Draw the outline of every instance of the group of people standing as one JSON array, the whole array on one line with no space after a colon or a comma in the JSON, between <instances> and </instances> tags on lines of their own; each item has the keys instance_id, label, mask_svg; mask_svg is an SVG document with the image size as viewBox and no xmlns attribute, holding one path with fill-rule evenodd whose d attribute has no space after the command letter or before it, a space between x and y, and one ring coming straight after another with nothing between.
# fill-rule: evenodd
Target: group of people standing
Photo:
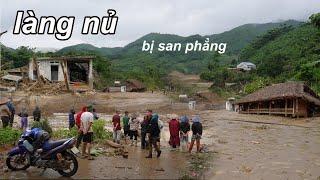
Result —
<instances>
[{"instance_id":1,"label":"group of people standing","mask_svg":"<svg viewBox=\"0 0 320 180\"><path fill-rule=\"evenodd\" d=\"M138 130L141 125L141 148L144 149L149 148L149 154L145 158L152 158L152 150L154 147L157 153L156 157L160 157L161 153L160 146L160 134L161 126L159 126L159 118L158 114L152 112L152 110L147 110L146 114L143 121L141 122L137 119L137 115L133 113L130 117L128 112L126 111L124 116L122 117L122 121L124 133L124 140L127 144L128 136L131 141L131 145L137 146L138 139ZM121 131L121 121L120 112L116 110L116 114L112 117L113 129L113 142L120 144L121 136L122 132Z\"/></svg>"},{"instance_id":2,"label":"group of people standing","mask_svg":"<svg viewBox=\"0 0 320 180\"><path fill-rule=\"evenodd\" d=\"M190 125L189 118L185 115L180 117L180 119L177 117L173 117L169 122L170 139L169 144L173 147L171 148L176 148L180 146L180 144L185 144L185 145L188 150L190 154L192 150L195 142L196 142L197 152L200 152L200 141L202 134L202 124L200 121L200 117L199 115L195 115L192 119L192 124L190 129ZM189 145L189 133L191 129L192 132L191 141Z\"/></svg>"},{"instance_id":3,"label":"group of people standing","mask_svg":"<svg viewBox=\"0 0 320 180\"><path fill-rule=\"evenodd\" d=\"M9 99L3 98L2 98L0 102L0 114L3 127L4 128L13 126L14 118L16 111L12 98L7 98ZM20 118L20 127L24 132L28 127L28 111L26 107L22 107L20 112L17 114ZM34 119L34 121L40 121L41 117L41 111L39 107L37 106L36 106L32 114Z\"/></svg>"},{"instance_id":4,"label":"group of people standing","mask_svg":"<svg viewBox=\"0 0 320 180\"><path fill-rule=\"evenodd\" d=\"M163 122L159 119L159 115L157 113L153 113L152 110L147 110L146 114L141 122L137 119L137 115L134 113L130 116L127 110L122 118L123 131L124 135L124 141L127 145L128 138L131 142L131 145L137 146L138 139L138 131L141 126L141 132L140 136L141 144L141 148L144 149L148 148L149 150L148 156L145 158L152 158L153 147L157 153L157 157L160 157L161 153L160 146L160 134L163 127ZM169 143L172 148L176 148L180 146L180 144L185 144L189 152L191 152L194 144L196 141L197 151L198 153L200 150L200 141L202 134L202 125L200 121L200 115L195 115L192 119L192 124L190 129L190 125L189 118L185 115L179 118L177 117L173 117L168 121L169 125L170 137ZM121 136L122 132L120 111L116 111L115 115L112 117L113 129L113 142L120 144ZM191 141L189 145L189 132L192 131Z\"/></svg>"}]
</instances>

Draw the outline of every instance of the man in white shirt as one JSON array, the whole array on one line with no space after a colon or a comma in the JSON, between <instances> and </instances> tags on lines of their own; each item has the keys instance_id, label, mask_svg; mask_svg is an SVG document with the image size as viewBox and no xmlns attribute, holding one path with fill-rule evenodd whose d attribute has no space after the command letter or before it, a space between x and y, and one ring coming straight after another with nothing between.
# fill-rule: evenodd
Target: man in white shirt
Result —
<instances>
[{"instance_id":1,"label":"man in white shirt","mask_svg":"<svg viewBox=\"0 0 320 180\"><path fill-rule=\"evenodd\" d=\"M88 146L88 158L89 160L93 160L90 153L91 153L91 146L93 139L93 133L92 126L94 117L92 113L90 112L83 112L81 116L81 128L84 136L83 137L83 143L82 152L82 156L85 157L86 153L86 149Z\"/></svg>"}]
</instances>

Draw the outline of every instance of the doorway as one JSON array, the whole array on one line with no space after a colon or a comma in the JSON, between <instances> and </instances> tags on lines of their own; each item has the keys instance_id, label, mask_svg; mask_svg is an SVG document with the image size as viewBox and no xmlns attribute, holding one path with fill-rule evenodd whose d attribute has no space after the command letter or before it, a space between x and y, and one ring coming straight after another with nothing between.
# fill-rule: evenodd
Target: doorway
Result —
<instances>
[{"instance_id":1,"label":"doorway","mask_svg":"<svg viewBox=\"0 0 320 180\"><path fill-rule=\"evenodd\" d=\"M51 81L58 81L59 67L58 65L51 65Z\"/></svg>"}]
</instances>

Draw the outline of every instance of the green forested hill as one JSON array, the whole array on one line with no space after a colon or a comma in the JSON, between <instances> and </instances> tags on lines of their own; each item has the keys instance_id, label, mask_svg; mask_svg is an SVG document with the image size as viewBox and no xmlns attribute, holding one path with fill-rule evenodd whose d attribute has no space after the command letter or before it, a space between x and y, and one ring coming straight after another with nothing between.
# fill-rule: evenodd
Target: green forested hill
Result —
<instances>
[{"instance_id":1,"label":"green forested hill","mask_svg":"<svg viewBox=\"0 0 320 180\"><path fill-rule=\"evenodd\" d=\"M224 65L218 65L217 62L221 61L220 57L213 59L209 64L207 70L200 75L204 79L209 80L214 82L214 89L226 91L225 83L235 83L237 84L230 89L237 90L235 92L242 90L246 93L250 93L269 84L288 81L303 81L310 85L316 92L320 93L320 28L315 26L313 23L306 23L295 28L284 26L273 29L255 39L247 46L241 50L239 57L239 62L244 61L249 61L254 63L257 67L256 71L244 72L233 71L228 69L228 64Z\"/></svg>"},{"instance_id":2,"label":"green forested hill","mask_svg":"<svg viewBox=\"0 0 320 180\"><path fill-rule=\"evenodd\" d=\"M245 59L249 59L257 65L257 75L264 77L270 77L276 79L277 81L294 80L300 80L305 81L320 92L320 30L311 24L305 24L282 35L273 40L267 42L260 48L253 50L247 48L241 53L244 54L250 51L255 51L249 57L245 57Z\"/></svg>"},{"instance_id":3,"label":"green forested hill","mask_svg":"<svg viewBox=\"0 0 320 180\"><path fill-rule=\"evenodd\" d=\"M204 43L205 38L210 38L210 42L228 42L226 54L222 56L227 63L234 60L242 48L243 48L258 36L276 27L284 26L284 24L294 26L292 27L298 26L301 22L290 20L279 23L253 24L246 24L220 34L216 34L207 36L195 35L184 37L170 34L150 33L121 48L98 48L88 44L83 44L67 47L62 49L57 53L65 53L79 51L87 51L96 52L111 60L114 68L118 71L139 70L144 69L148 65L152 65L157 67L161 71L167 72L172 70L176 70L187 73L198 73L203 71L213 56L213 52L196 52L185 54L182 52L155 52L151 54L141 51L142 44L144 40L150 42L154 40L156 44L160 43L179 42L183 44L187 42L193 42L197 40Z\"/></svg>"},{"instance_id":4,"label":"green forested hill","mask_svg":"<svg viewBox=\"0 0 320 180\"><path fill-rule=\"evenodd\" d=\"M57 52L60 53L65 54L75 52L80 52L84 51L91 52L96 52L102 55L102 56L111 57L112 57L121 51L122 48L118 47L110 48L105 47L99 48L94 46L90 44L79 44L71 46L70 46L63 48Z\"/></svg>"},{"instance_id":5,"label":"green forested hill","mask_svg":"<svg viewBox=\"0 0 320 180\"><path fill-rule=\"evenodd\" d=\"M306 53L306 59L310 59L309 52L300 50L300 55L289 56L292 52L294 48L282 49L286 46L294 46L294 43L288 42L283 46L281 41L279 44L269 45L278 39L282 38L284 34L291 33L307 28L305 33L316 31L307 25L301 26L301 22L291 20L279 23L253 24L246 24L225 32L206 36L194 35L186 37L170 34L150 33L123 47L109 48L105 47L99 48L89 44L80 44L63 48L55 53L33 53L31 48L21 47L15 50L3 47L1 52L4 62L11 62L10 67L18 67L26 64L31 56L44 56L77 55L91 54L97 57L94 64L95 69L105 82L111 82L116 79L136 78L146 83L149 87L154 88L163 82L162 78L168 73L174 70L186 73L199 73L203 72L201 77L204 79L214 81L217 87L223 87L225 82L238 82L243 85L249 82L253 82L256 77L274 78L267 67L273 67L274 74L284 74L278 79L290 77L301 79L309 72L309 66L313 66L313 64L305 65L306 62L311 62L314 60L301 60L300 56ZM154 51L152 54L140 51L144 40L149 41L155 40L156 44L161 42L166 43L172 42L173 43L178 42L182 44L198 41L203 42L206 38L210 38L210 42L227 43L227 49L225 55L218 55L213 52L191 52L187 54L183 52L160 52ZM259 71L255 74L248 74L242 75L230 73L226 68L231 66L234 67L238 61L239 54L243 60L251 60L258 64ZM274 60L282 57L290 59L289 64L287 64L287 59L279 62ZM300 73L290 74L289 68L295 68ZM303 36L297 38L309 38L308 33ZM279 70L277 64L284 63ZM298 60L304 67L297 65ZM281 31L274 32L278 27ZM312 46L310 43L308 47L304 46L307 49ZM288 29L282 29L287 27L291 27ZM294 54L298 53L294 49ZM310 38L314 39L312 35ZM271 48L278 48L275 50Z\"/></svg>"},{"instance_id":6,"label":"green forested hill","mask_svg":"<svg viewBox=\"0 0 320 180\"><path fill-rule=\"evenodd\" d=\"M235 28L229 31L223 32L224 33L208 36L218 42L225 42L229 44L229 46L228 53L235 54L237 54L246 46L253 40L257 37L262 35L268 31L275 28L282 26L290 26L294 27L298 26L302 24L303 23L298 21L292 20L276 23L254 24L246 24Z\"/></svg>"}]
</instances>

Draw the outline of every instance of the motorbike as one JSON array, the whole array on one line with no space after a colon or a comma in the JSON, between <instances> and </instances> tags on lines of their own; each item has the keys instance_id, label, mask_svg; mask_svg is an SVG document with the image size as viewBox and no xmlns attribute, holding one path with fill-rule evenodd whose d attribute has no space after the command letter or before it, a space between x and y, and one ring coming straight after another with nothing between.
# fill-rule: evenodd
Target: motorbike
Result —
<instances>
[{"instance_id":1,"label":"motorbike","mask_svg":"<svg viewBox=\"0 0 320 180\"><path fill-rule=\"evenodd\" d=\"M55 141L50 140L50 136L47 132L42 130L38 128L31 129L22 134L18 142L18 145L8 152L8 155L6 160L6 164L8 168L14 171L25 170L32 166L43 169L45 171L48 167L56 171L61 175L65 177L70 177L77 173L78 167L78 163L76 155L79 151L74 145L76 141L74 137L72 138Z\"/></svg>"}]
</instances>

